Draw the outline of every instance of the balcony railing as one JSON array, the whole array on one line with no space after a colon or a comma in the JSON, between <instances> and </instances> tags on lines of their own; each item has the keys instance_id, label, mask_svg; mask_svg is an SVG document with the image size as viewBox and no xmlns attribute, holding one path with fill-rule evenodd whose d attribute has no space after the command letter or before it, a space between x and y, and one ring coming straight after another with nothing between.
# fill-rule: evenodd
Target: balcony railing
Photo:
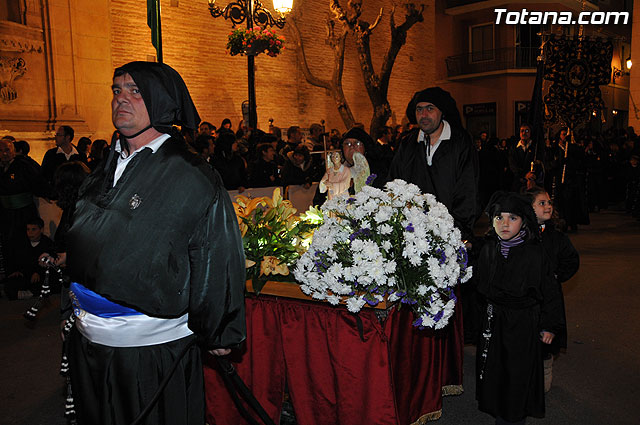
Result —
<instances>
[{"instance_id":1,"label":"balcony railing","mask_svg":"<svg viewBox=\"0 0 640 425\"><path fill-rule=\"evenodd\" d=\"M451 56L446 58L447 71L448 77L453 77L472 74L511 69L528 69L535 68L539 49L534 47L513 47L507 48L473 52L455 56Z\"/></svg>"}]
</instances>

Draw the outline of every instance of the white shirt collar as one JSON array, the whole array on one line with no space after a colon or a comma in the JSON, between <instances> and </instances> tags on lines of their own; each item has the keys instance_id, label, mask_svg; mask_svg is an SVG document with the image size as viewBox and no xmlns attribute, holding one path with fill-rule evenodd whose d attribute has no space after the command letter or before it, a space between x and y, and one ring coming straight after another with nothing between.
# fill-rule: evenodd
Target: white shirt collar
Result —
<instances>
[{"instance_id":1,"label":"white shirt collar","mask_svg":"<svg viewBox=\"0 0 640 425\"><path fill-rule=\"evenodd\" d=\"M129 157L133 156L145 148L149 147L154 154L171 135L165 133L159 136L155 139L130 154ZM121 153L122 149L119 138L116 143L115 150L116 152Z\"/></svg>"},{"instance_id":2,"label":"white shirt collar","mask_svg":"<svg viewBox=\"0 0 640 425\"><path fill-rule=\"evenodd\" d=\"M523 141L521 140L520 140L517 145L516 148L520 148L521 146L525 151L528 148L531 143L531 140L529 140L529 143L525 145Z\"/></svg>"},{"instance_id":3,"label":"white shirt collar","mask_svg":"<svg viewBox=\"0 0 640 425\"><path fill-rule=\"evenodd\" d=\"M438 140L427 148L427 162L431 167L433 157L437 149L442 141L451 139L451 128L446 120L442 120L443 128ZM418 142L423 143L425 140L425 133L421 129L418 136Z\"/></svg>"},{"instance_id":4,"label":"white shirt collar","mask_svg":"<svg viewBox=\"0 0 640 425\"><path fill-rule=\"evenodd\" d=\"M447 121L446 120L442 120L443 125L443 129L440 135L440 136L433 147L435 147L435 145L439 145L440 142L444 140L449 140L451 137L451 128ZM424 142L425 138L425 134L422 129L421 131L420 129L418 137L418 142Z\"/></svg>"},{"instance_id":5,"label":"white shirt collar","mask_svg":"<svg viewBox=\"0 0 640 425\"><path fill-rule=\"evenodd\" d=\"M114 178L113 185L115 186L118 181L124 172L128 163L130 162L132 158L136 156L139 152L148 147L152 150L152 154L155 153L170 136L169 134L162 134L147 144L139 148L133 152L124 159L120 154L122 149L120 145L120 140L116 141L115 151L119 153L117 163L116 169L114 173Z\"/></svg>"},{"instance_id":6,"label":"white shirt collar","mask_svg":"<svg viewBox=\"0 0 640 425\"><path fill-rule=\"evenodd\" d=\"M76 148L72 145L71 146L72 150L68 154L64 152L61 147L58 147L56 153L60 153L65 155L67 161L68 160L69 160L71 156L79 154Z\"/></svg>"}]
</instances>

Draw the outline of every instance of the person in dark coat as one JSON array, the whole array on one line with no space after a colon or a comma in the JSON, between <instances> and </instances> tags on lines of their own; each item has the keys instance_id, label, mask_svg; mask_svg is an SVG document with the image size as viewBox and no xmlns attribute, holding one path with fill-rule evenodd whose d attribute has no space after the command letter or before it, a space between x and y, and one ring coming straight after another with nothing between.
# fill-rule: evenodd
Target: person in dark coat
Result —
<instances>
[{"instance_id":1,"label":"person in dark coat","mask_svg":"<svg viewBox=\"0 0 640 425\"><path fill-rule=\"evenodd\" d=\"M437 87L432 87L416 93L408 105L406 113L409 121L420 126L403 134L402 140L390 168L388 180L401 179L417 185L425 193L434 194L439 202L446 206L465 240L471 240L473 236L473 227L477 214L476 203L479 171L477 155L470 136L463 128L455 101L449 93Z\"/></svg>"},{"instance_id":2,"label":"person in dark coat","mask_svg":"<svg viewBox=\"0 0 640 425\"><path fill-rule=\"evenodd\" d=\"M472 245L473 227L477 213L478 163L477 154L469 134L463 128L456 102L448 92L438 87L431 87L414 94L406 109L406 115L410 123L417 124L417 128L403 134L402 140L392 162L387 180L400 179L417 185L423 193L431 193L447 208L469 249ZM462 393L462 364L464 341L462 318L462 305L458 304L452 320L440 334L438 340L440 344L440 357L432 360L433 366L441 369L435 373L441 373L443 390L450 394ZM461 289L456 288L456 296L463 301L466 296L460 294ZM473 291L471 286L467 285L468 290Z\"/></svg>"},{"instance_id":3,"label":"person in dark coat","mask_svg":"<svg viewBox=\"0 0 640 425\"><path fill-rule=\"evenodd\" d=\"M7 139L1 139L0 144L0 236L5 270L11 270L15 268L14 260L15 248L24 244L27 240L25 229L28 220L40 216L34 201L34 195L48 198L52 195L50 187L43 179L38 164L21 155L16 155L13 143Z\"/></svg>"},{"instance_id":4,"label":"person in dark coat","mask_svg":"<svg viewBox=\"0 0 640 425\"><path fill-rule=\"evenodd\" d=\"M496 424L524 424L526 416L544 417L545 411L542 345L552 343L554 336L565 327L560 288L553 276L552 266L540 240L537 221L529 199L516 193L496 192L492 197L486 211L493 225L489 239L482 248L475 274L478 292L482 298L484 315L482 338L478 344L476 360L476 396L480 410L496 417Z\"/></svg>"},{"instance_id":5,"label":"person in dark coat","mask_svg":"<svg viewBox=\"0 0 640 425\"><path fill-rule=\"evenodd\" d=\"M371 146L366 146L367 152L366 158L369 164L371 174L375 174L376 178L372 181L372 186L379 188L383 188L386 183L386 178L394 156L394 151L391 144L392 138L392 127L384 126L378 130L376 141L371 143Z\"/></svg>"},{"instance_id":6,"label":"person in dark coat","mask_svg":"<svg viewBox=\"0 0 640 425\"><path fill-rule=\"evenodd\" d=\"M233 132L226 130L221 130L216 142L214 150L214 155L211 161L211 165L220 175L227 190L237 190L242 193L248 185L246 166L245 162L242 157L238 154L238 144L235 136Z\"/></svg>"},{"instance_id":7,"label":"person in dark coat","mask_svg":"<svg viewBox=\"0 0 640 425\"><path fill-rule=\"evenodd\" d=\"M573 232L577 231L579 225L586 225L590 224L590 220L588 206L586 188L586 159L584 147L572 140L571 142L565 141L564 145L560 145L564 152L568 148L568 152L564 155L562 166L562 175L564 178L558 186L558 193L556 205L558 208L560 216L565 220L569 232Z\"/></svg>"},{"instance_id":8,"label":"person in dark coat","mask_svg":"<svg viewBox=\"0 0 640 425\"><path fill-rule=\"evenodd\" d=\"M54 175L57 168L63 163L73 161L81 161L86 163L87 159L85 155L77 150L75 146L71 143L74 137L74 128L64 125L58 128L56 132L55 139L56 147L48 150L45 154L42 161L42 173L46 181L53 187L54 181Z\"/></svg>"},{"instance_id":9,"label":"person in dark coat","mask_svg":"<svg viewBox=\"0 0 640 425\"><path fill-rule=\"evenodd\" d=\"M218 174L201 158L189 151L183 138L174 126L195 130L200 119L184 82L178 73L166 64L150 62L131 62L116 69L113 78L112 120L121 137L112 145L107 161L87 177L80 189L72 224L66 236L67 253L66 257L75 326L68 338L68 356L78 424L130 424L147 406L157 392L159 398L144 420L145 424L205 424L204 388L201 349L213 355L225 355L244 341L246 332L244 312L245 264L242 243L233 206ZM159 386L164 377L169 381L164 389Z\"/></svg>"},{"instance_id":10,"label":"person in dark coat","mask_svg":"<svg viewBox=\"0 0 640 425\"><path fill-rule=\"evenodd\" d=\"M541 231L541 236L544 249L549 258L555 279L561 284L570 279L578 271L580 263L579 254L567 236L558 229L553 218L553 205L548 193L543 188L535 187L527 191ZM545 392L550 391L552 380L552 374L553 356L558 354L560 350L567 348L567 330L566 325L555 337L551 345L543 345L543 353L545 373ZM562 305L564 311L564 298L561 285L560 292L562 299Z\"/></svg>"},{"instance_id":11,"label":"person in dark coat","mask_svg":"<svg viewBox=\"0 0 640 425\"><path fill-rule=\"evenodd\" d=\"M257 148L257 160L252 164L251 171L251 177L250 181L251 187L265 187L278 186L281 184L280 171L275 159L276 152L273 146L268 143L262 143Z\"/></svg>"},{"instance_id":12,"label":"person in dark coat","mask_svg":"<svg viewBox=\"0 0 640 425\"><path fill-rule=\"evenodd\" d=\"M302 185L306 188L309 188L312 182L312 174L313 170L311 166L310 154L305 145L298 145L293 151L289 151L286 156L286 160L282 172L282 182L283 186L296 185Z\"/></svg>"},{"instance_id":13,"label":"person in dark coat","mask_svg":"<svg viewBox=\"0 0 640 425\"><path fill-rule=\"evenodd\" d=\"M43 234L44 222L40 217L33 217L26 222L26 232L28 239L26 239L18 246L14 247L15 251L14 256L17 259L14 270L9 270L9 274L4 283L4 289L5 293L9 299L21 299L28 298L39 295L40 291L45 275L45 270L39 266L39 259L42 253L51 252L53 245L53 241Z\"/></svg>"},{"instance_id":14,"label":"person in dark coat","mask_svg":"<svg viewBox=\"0 0 640 425\"><path fill-rule=\"evenodd\" d=\"M542 182L545 177L541 169L536 169L539 165L544 163L544 144L539 145L531 139L532 130L530 125L525 123L521 125L519 131L520 139L515 146L509 149L508 154L508 161L510 170L513 173L512 190L518 192L527 189L528 180L533 178ZM534 172L534 175L529 174Z\"/></svg>"}]
</instances>

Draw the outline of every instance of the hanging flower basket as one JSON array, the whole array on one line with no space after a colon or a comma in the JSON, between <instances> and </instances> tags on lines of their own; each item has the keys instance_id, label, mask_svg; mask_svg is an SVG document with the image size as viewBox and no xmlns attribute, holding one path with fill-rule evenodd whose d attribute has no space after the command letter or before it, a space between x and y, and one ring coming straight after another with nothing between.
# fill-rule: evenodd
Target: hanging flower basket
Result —
<instances>
[{"instance_id":1,"label":"hanging flower basket","mask_svg":"<svg viewBox=\"0 0 640 425\"><path fill-rule=\"evenodd\" d=\"M240 55L254 56L265 52L268 56L275 57L284 49L284 37L277 34L275 30L271 29L262 29L256 26L253 30L245 29L236 29L230 32L228 38L227 49L231 56Z\"/></svg>"}]
</instances>

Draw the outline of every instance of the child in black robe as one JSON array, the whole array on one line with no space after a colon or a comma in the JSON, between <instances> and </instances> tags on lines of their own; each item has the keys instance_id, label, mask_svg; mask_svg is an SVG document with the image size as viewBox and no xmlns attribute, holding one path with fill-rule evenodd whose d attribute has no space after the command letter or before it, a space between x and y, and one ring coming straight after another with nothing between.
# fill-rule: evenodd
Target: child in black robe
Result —
<instances>
[{"instance_id":1,"label":"child in black robe","mask_svg":"<svg viewBox=\"0 0 640 425\"><path fill-rule=\"evenodd\" d=\"M524 424L526 416L544 417L545 413L543 378L542 345L551 343L555 334L565 326L559 285L553 276L550 262L543 249L534 212L528 199L515 193L497 192L491 198L487 211L493 226L490 239L482 249L476 271L479 297L484 300L482 333L477 352L477 388L476 395L480 410L496 417L496 424Z\"/></svg>"},{"instance_id":2,"label":"child in black robe","mask_svg":"<svg viewBox=\"0 0 640 425\"><path fill-rule=\"evenodd\" d=\"M561 284L571 278L578 270L580 262L578 253L567 236L556 228L555 222L552 218L554 211L552 203L548 194L543 188L535 187L528 190L527 194L530 198L536 216L537 222L540 227L543 246L551 262L551 266L556 280ZM553 356L558 354L561 349L566 349L567 334L566 326L555 337L552 344L543 347L545 393L551 389ZM562 304L564 310L564 299L561 288Z\"/></svg>"}]
</instances>

